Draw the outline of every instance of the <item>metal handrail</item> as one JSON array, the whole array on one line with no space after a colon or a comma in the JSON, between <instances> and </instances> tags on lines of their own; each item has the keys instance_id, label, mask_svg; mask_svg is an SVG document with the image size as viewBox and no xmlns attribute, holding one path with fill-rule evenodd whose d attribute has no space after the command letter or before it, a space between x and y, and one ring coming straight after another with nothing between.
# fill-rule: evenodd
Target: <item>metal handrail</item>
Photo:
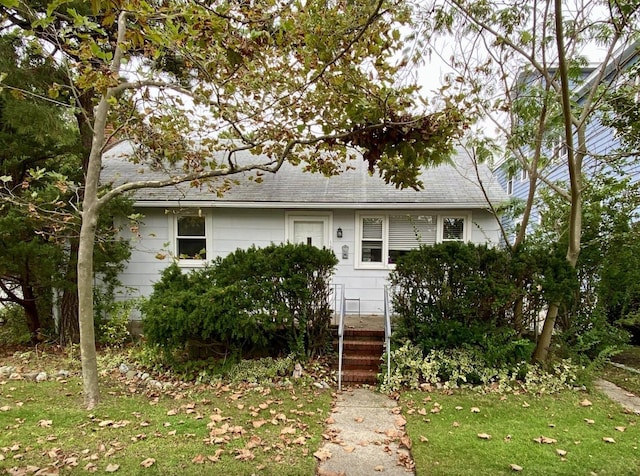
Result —
<instances>
[{"instance_id":1,"label":"metal handrail","mask_svg":"<svg viewBox=\"0 0 640 476\"><path fill-rule=\"evenodd\" d=\"M341 301L339 318L338 333L338 350L339 354L338 359L338 390L341 391L342 377L343 348L344 332L345 303L345 284L336 285L336 289L340 285L341 290Z\"/></svg>"},{"instance_id":2,"label":"metal handrail","mask_svg":"<svg viewBox=\"0 0 640 476\"><path fill-rule=\"evenodd\" d=\"M390 383L390 367L391 359L390 355L391 351L391 320L389 300L389 293L388 286L384 285L384 314L385 336L385 344L387 359L387 385L391 384Z\"/></svg>"}]
</instances>

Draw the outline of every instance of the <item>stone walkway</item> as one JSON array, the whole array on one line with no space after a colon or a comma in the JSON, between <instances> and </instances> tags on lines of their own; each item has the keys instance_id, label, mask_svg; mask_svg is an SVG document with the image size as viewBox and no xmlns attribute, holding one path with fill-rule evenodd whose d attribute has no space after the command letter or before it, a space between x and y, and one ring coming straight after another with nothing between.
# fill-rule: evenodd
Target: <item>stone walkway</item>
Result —
<instances>
[{"instance_id":1,"label":"stone walkway","mask_svg":"<svg viewBox=\"0 0 640 476\"><path fill-rule=\"evenodd\" d=\"M633 413L640 414L640 397L639 397L612 383L605 380L599 379L595 381L595 388L609 397L609 398L623 406L624 408Z\"/></svg>"},{"instance_id":2,"label":"stone walkway","mask_svg":"<svg viewBox=\"0 0 640 476\"><path fill-rule=\"evenodd\" d=\"M320 476L368 476L376 474L398 476L412 475L414 465L409 452L410 441L406 435L404 427L406 422L395 401L382 394L366 389L359 388L343 390L338 396L336 405L328 422L328 428L323 435L326 441L317 454L321 460L318 471Z\"/></svg>"}]
</instances>

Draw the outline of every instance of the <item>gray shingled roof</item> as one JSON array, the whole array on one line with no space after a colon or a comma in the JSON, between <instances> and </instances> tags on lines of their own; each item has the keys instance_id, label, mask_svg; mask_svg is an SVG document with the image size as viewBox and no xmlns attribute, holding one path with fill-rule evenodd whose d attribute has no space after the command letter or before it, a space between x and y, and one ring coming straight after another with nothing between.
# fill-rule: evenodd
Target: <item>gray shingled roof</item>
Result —
<instances>
[{"instance_id":1,"label":"gray shingled roof","mask_svg":"<svg viewBox=\"0 0 640 476\"><path fill-rule=\"evenodd\" d=\"M424 170L421 177L424 187L420 192L412 189L397 190L393 185L386 184L379 176L368 174L367 163L357 158L349 164L355 168L333 177L326 177L320 174L304 172L299 168L286 163L277 173L264 175L262 184L248 180L249 174L235 176L240 182L219 198L208 186L194 187L187 183L168 187L140 189L132 194L137 206L182 206L207 204L214 207L327 208L487 208L486 200L477 180L475 167L462 153L454 157L452 165L445 165ZM120 144L105 154L103 162L102 182L121 183L125 181L152 180L167 178L166 174L127 160L132 150L128 144ZM508 198L487 166L480 165L479 174L490 200L496 204ZM250 159L249 153L245 153L241 160Z\"/></svg>"}]
</instances>

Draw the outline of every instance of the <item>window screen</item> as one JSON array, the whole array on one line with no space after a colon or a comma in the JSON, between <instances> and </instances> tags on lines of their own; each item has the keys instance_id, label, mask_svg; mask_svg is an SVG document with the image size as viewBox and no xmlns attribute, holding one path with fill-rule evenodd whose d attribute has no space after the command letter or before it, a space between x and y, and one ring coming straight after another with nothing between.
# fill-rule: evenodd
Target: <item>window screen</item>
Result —
<instances>
[{"instance_id":1,"label":"window screen","mask_svg":"<svg viewBox=\"0 0 640 476\"><path fill-rule=\"evenodd\" d=\"M445 217L443 220L443 241L464 241L464 219L462 218Z\"/></svg>"}]
</instances>

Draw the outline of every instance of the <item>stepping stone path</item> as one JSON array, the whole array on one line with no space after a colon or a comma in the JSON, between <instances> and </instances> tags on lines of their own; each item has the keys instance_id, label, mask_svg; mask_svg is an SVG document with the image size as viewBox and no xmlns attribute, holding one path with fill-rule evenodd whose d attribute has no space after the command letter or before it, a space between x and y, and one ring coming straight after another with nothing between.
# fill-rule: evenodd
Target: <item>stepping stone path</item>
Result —
<instances>
[{"instance_id":1,"label":"stepping stone path","mask_svg":"<svg viewBox=\"0 0 640 476\"><path fill-rule=\"evenodd\" d=\"M363 388L345 390L339 394L334 410L327 422L329 426L323 435L325 443L315 455L320 460L318 476L368 476L377 474L405 476L414 474L414 464L410 454L411 443L406 434L404 427L406 422L396 402L385 395Z\"/></svg>"}]
</instances>

